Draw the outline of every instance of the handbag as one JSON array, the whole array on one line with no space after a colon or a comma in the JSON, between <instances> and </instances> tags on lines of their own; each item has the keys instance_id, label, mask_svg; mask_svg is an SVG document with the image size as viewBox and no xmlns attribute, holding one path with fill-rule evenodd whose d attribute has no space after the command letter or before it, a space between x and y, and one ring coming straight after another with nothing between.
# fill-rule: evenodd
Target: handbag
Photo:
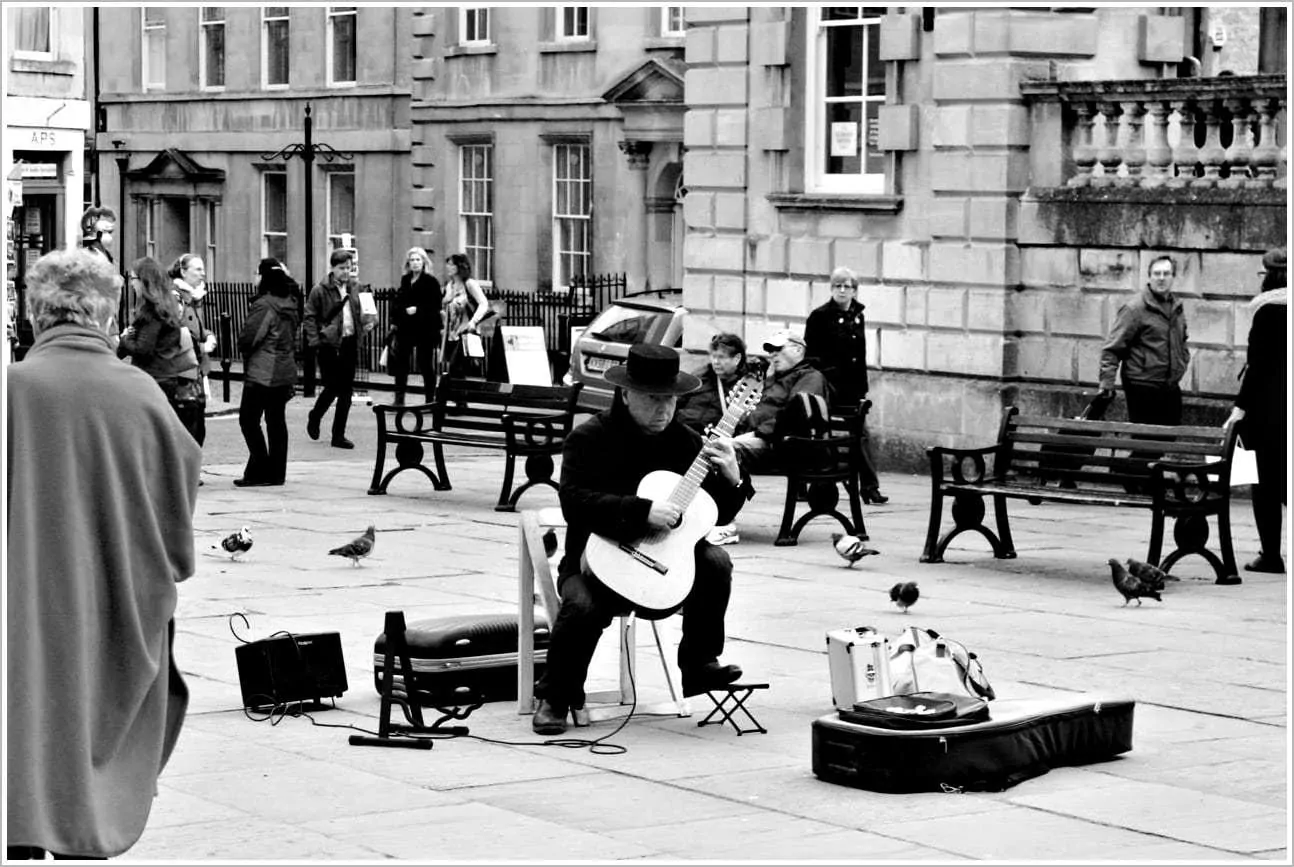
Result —
<instances>
[{"instance_id":1,"label":"handbag","mask_svg":"<svg viewBox=\"0 0 1294 867\"><path fill-rule=\"evenodd\" d=\"M1232 487L1244 485L1254 485L1259 484L1259 479L1255 452L1244 447L1237 441L1233 452L1231 468L1230 483Z\"/></svg>"},{"instance_id":2,"label":"handbag","mask_svg":"<svg viewBox=\"0 0 1294 867\"><path fill-rule=\"evenodd\" d=\"M378 361L378 366L386 370L388 363L388 359L389 347L384 347L381 352Z\"/></svg>"}]
</instances>

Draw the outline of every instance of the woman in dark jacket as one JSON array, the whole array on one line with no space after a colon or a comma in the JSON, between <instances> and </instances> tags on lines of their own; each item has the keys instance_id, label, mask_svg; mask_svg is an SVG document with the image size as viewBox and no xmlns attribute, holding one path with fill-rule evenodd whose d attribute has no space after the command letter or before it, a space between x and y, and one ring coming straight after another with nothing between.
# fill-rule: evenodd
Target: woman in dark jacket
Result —
<instances>
[{"instance_id":1,"label":"woman in dark jacket","mask_svg":"<svg viewBox=\"0 0 1294 867\"><path fill-rule=\"evenodd\" d=\"M1262 291L1250 304L1256 308L1248 338L1247 361L1230 420L1238 422L1242 443L1255 453L1259 482L1252 489L1252 504L1261 547L1259 556L1244 567L1249 571L1283 574L1286 568L1281 555L1282 529L1282 510L1286 503L1286 489L1288 477L1287 428L1288 360L1286 250L1277 248L1264 255Z\"/></svg>"},{"instance_id":2,"label":"woman in dark jacket","mask_svg":"<svg viewBox=\"0 0 1294 867\"><path fill-rule=\"evenodd\" d=\"M239 413L240 427L249 451L249 458L242 478L234 480L235 486L275 486L284 484L288 450L288 435L285 413L286 404L293 394L297 373L294 351L297 341L299 287L281 263L272 258L265 258L258 265L259 293L251 305L237 342L244 361L244 380ZM261 427L261 417L265 418L265 433Z\"/></svg>"},{"instance_id":3,"label":"woman in dark jacket","mask_svg":"<svg viewBox=\"0 0 1294 867\"><path fill-rule=\"evenodd\" d=\"M423 382L424 402L432 402L436 382L436 353L439 348L442 328L441 313L443 294L439 281L431 272L431 259L422 247L413 247L408 252L403 274L391 316L392 326L388 341L388 371L395 379L395 404L405 403L405 392L415 350Z\"/></svg>"},{"instance_id":4,"label":"woman in dark jacket","mask_svg":"<svg viewBox=\"0 0 1294 867\"><path fill-rule=\"evenodd\" d=\"M132 324L121 334L117 349L118 358L131 358L132 365L145 371L155 379L186 429L198 440L197 423L204 410L198 359L190 333L183 325L181 304L176 298L169 278L159 263L147 256L134 261L129 275L132 292L138 300Z\"/></svg>"},{"instance_id":5,"label":"woman in dark jacket","mask_svg":"<svg viewBox=\"0 0 1294 867\"><path fill-rule=\"evenodd\" d=\"M726 411L728 393L748 372L745 343L740 336L730 333L719 333L712 338L709 345L710 364L699 376L702 385L696 391L680 396L675 414L680 422L704 435L707 428L720 420Z\"/></svg>"}]
</instances>

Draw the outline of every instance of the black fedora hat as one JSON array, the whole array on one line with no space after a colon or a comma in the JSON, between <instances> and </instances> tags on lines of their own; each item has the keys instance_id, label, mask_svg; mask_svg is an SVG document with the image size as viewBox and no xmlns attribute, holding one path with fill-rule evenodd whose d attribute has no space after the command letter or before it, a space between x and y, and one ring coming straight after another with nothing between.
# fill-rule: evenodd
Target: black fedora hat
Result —
<instances>
[{"instance_id":1,"label":"black fedora hat","mask_svg":"<svg viewBox=\"0 0 1294 867\"><path fill-rule=\"evenodd\" d=\"M700 385L700 380L693 375L680 371L679 356L675 350L655 344L637 343L629 347L627 363L610 368L605 374L606 380L616 386L644 393L662 395L680 395L695 391Z\"/></svg>"}]
</instances>

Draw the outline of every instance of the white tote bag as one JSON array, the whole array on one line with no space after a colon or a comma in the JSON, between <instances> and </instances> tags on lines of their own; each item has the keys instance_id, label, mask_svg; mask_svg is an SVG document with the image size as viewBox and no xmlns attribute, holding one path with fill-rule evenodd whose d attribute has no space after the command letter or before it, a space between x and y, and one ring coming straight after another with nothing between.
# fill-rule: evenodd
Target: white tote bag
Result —
<instances>
[{"instance_id":1,"label":"white tote bag","mask_svg":"<svg viewBox=\"0 0 1294 867\"><path fill-rule=\"evenodd\" d=\"M1237 442L1233 454L1230 482L1231 486L1252 485L1259 483L1255 452L1244 448Z\"/></svg>"}]
</instances>

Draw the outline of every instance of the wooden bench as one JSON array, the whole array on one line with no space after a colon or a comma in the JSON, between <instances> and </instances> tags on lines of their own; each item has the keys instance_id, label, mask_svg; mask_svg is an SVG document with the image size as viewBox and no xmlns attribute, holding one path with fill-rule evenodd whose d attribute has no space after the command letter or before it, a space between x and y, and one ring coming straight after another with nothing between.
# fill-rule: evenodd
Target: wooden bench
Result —
<instances>
[{"instance_id":1,"label":"wooden bench","mask_svg":"<svg viewBox=\"0 0 1294 867\"><path fill-rule=\"evenodd\" d=\"M427 475L436 491L452 489L442 449L447 445L504 450L506 457L505 471L496 511L514 512L520 496L531 487L542 483L556 489L553 455L559 454L572 426L581 385L565 386L540 386L445 378L440 379L432 403L408 406L374 405L378 428L375 469L368 494L385 494L393 477L406 469L416 469ZM516 459L524 457L527 482L512 491ZM394 445L397 467L383 476L387 446ZM435 473L423 463L424 446L429 443L434 450Z\"/></svg>"},{"instance_id":2,"label":"wooden bench","mask_svg":"<svg viewBox=\"0 0 1294 867\"><path fill-rule=\"evenodd\" d=\"M1236 439L1233 427L1164 426L1022 415L1014 406L1005 411L997 444L980 449L929 448L932 494L929 528L920 562L939 563L953 538L971 529L987 538L997 558L1015 558L1006 505L1008 498L1022 499L1036 505L1044 501L1075 504L1149 509L1152 514L1147 562L1167 570L1188 554L1199 554L1213 567L1218 584L1240 584L1233 551L1229 519L1231 461ZM1173 517L1175 549L1160 564L1165 518ZM952 497L953 527L941 539L939 535L944 496ZM994 499L997 535L984 525L986 495ZM1208 549L1210 516L1216 520L1221 557Z\"/></svg>"},{"instance_id":3,"label":"wooden bench","mask_svg":"<svg viewBox=\"0 0 1294 867\"><path fill-rule=\"evenodd\" d=\"M776 446L772 463L753 471L751 476L784 476L788 481L782 519L775 546L796 546L800 532L809 522L819 517L831 517L840 523L845 533L868 539L861 508L860 483L863 464L862 443L866 435L864 424L871 402L865 399L855 412L834 412L830 419L830 429L821 437L787 436ZM841 486L848 497L851 520L838 510ZM801 492L807 488L808 511L795 519Z\"/></svg>"}]
</instances>

